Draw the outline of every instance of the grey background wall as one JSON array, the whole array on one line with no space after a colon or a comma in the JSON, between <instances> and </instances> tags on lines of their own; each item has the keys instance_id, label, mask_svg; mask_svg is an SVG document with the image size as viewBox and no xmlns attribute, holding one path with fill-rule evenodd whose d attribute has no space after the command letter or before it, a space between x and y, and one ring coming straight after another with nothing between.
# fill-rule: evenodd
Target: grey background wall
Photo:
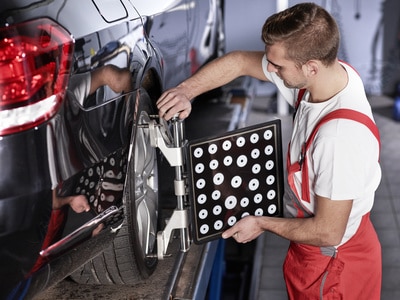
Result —
<instances>
[{"instance_id":1,"label":"grey background wall","mask_svg":"<svg viewBox=\"0 0 400 300\"><path fill-rule=\"evenodd\" d=\"M400 1L396 0L319 0L314 2L326 8L336 19L340 27L342 38L342 43L339 58L347 61L357 69L364 81L366 90L370 94L379 95L383 93L390 94L393 90L400 77L399 59L400 55L400 48L398 20L400 16ZM264 46L260 38L261 27L267 17L276 12L278 0L225 0L227 47L228 51L237 49L250 50L263 50ZM289 6L302 2L297 0L287 0Z\"/></svg>"}]
</instances>

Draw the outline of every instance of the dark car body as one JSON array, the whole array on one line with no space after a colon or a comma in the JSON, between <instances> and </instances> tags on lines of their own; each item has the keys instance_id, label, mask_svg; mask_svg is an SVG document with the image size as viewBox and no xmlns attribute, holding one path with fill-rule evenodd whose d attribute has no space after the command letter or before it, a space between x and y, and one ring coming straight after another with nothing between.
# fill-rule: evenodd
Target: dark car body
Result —
<instances>
[{"instance_id":1,"label":"dark car body","mask_svg":"<svg viewBox=\"0 0 400 300\"><path fill-rule=\"evenodd\" d=\"M158 207L157 152L149 146L145 124L155 111L155 102L164 89L174 86L194 72L208 60L220 54L223 39L220 0L181 1L87 0L51 1L18 0L0 2L0 288L0 299L30 298L74 272L76 281L102 284L131 283L151 275L158 261L154 254ZM89 212L82 210L82 194L91 208Z\"/></svg>"}]
</instances>

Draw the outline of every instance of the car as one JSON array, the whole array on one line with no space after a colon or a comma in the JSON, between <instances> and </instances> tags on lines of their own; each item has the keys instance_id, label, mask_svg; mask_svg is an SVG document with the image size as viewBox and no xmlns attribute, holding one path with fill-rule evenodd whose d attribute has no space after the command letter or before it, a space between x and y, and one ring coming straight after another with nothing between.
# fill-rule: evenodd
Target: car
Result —
<instances>
[{"instance_id":1,"label":"car","mask_svg":"<svg viewBox=\"0 0 400 300\"><path fill-rule=\"evenodd\" d=\"M23 0L19 1L2 1L0 5L0 259L0 298L13 299L31 298L68 276L78 283L119 284L134 284L149 277L157 267L156 234L162 227L160 220L162 202L159 183L165 178L159 178L160 153L149 141L148 123L157 113L155 102L165 89L172 87L189 76L208 61L221 55L224 51L223 2L219 0L176 0L160 1L138 0L72 0L66 1Z\"/></svg>"}]
</instances>

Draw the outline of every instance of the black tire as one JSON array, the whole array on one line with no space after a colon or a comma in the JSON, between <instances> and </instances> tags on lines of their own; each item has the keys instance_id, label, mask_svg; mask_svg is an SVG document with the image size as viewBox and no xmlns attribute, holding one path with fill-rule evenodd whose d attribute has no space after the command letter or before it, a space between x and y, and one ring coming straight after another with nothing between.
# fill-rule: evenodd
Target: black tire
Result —
<instances>
[{"instance_id":1,"label":"black tire","mask_svg":"<svg viewBox=\"0 0 400 300\"><path fill-rule=\"evenodd\" d=\"M71 277L75 282L83 284L135 284L150 276L157 266L156 252L156 238L158 227L158 169L157 150L150 145L148 128L139 125L147 123L150 119L149 115L155 114L155 105L145 90L140 89L140 102L136 111L132 137L131 150L127 168L127 176L123 201L125 206L125 219L117 235L112 243L106 250L73 273Z\"/></svg>"}]
</instances>

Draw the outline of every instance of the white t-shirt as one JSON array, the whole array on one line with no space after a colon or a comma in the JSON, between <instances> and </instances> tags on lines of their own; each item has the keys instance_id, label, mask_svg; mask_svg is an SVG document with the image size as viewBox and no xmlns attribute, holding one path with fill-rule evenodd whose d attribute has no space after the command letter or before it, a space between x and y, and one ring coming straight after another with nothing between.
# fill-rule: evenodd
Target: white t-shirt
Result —
<instances>
[{"instance_id":1,"label":"white t-shirt","mask_svg":"<svg viewBox=\"0 0 400 300\"><path fill-rule=\"evenodd\" d=\"M372 209L375 192L381 180L381 171L379 163L379 143L366 125L355 121L344 119L336 119L326 123L320 127L307 153L309 173L310 203L302 200L302 204L311 212L315 212L315 194L337 201L344 200L353 200L353 205L345 233L342 241L338 246L350 239L358 229L362 216ZM319 103L308 102L309 95L307 91L298 108L294 122L291 140L291 163L298 161L302 146L319 120L330 112L340 108L346 108L358 111L368 116L373 120L371 108L366 96L363 83L357 72L350 66L342 63L348 75L348 84L342 91L327 101ZM283 97L293 106L297 99L298 89L290 89L286 87L281 79L275 74L267 71L267 62L265 54L262 61L262 67L267 78L276 85ZM296 172L295 177L295 183L298 192L301 196L301 172Z\"/></svg>"},{"instance_id":2,"label":"white t-shirt","mask_svg":"<svg viewBox=\"0 0 400 300\"><path fill-rule=\"evenodd\" d=\"M84 101L89 95L91 84L91 75L90 71L85 73L76 74L72 76L71 77L68 89L72 92L76 99L80 104L82 106L84 106Z\"/></svg>"}]
</instances>

